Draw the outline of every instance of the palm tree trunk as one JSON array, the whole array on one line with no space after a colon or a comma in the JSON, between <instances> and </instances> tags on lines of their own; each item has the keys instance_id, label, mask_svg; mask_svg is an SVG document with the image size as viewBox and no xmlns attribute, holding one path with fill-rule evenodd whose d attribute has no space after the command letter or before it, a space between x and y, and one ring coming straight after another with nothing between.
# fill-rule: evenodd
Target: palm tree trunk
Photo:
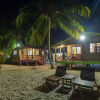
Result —
<instances>
[{"instance_id":1,"label":"palm tree trunk","mask_svg":"<svg viewBox=\"0 0 100 100\"><path fill-rule=\"evenodd\" d=\"M49 46L48 50L49 48L48 52L49 50L48 54L49 52L49 57L51 68L52 70L54 67L52 63L51 56L50 43L50 33L51 25L51 21L49 17Z\"/></svg>"},{"instance_id":2,"label":"palm tree trunk","mask_svg":"<svg viewBox=\"0 0 100 100\"><path fill-rule=\"evenodd\" d=\"M4 64L4 55L0 55L2 56L2 64Z\"/></svg>"}]
</instances>

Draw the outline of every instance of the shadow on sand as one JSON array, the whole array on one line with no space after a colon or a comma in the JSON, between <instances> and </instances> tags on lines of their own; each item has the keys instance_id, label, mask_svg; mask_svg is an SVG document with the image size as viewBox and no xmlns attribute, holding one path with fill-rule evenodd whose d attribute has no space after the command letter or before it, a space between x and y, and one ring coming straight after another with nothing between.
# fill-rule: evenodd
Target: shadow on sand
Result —
<instances>
[{"instance_id":1,"label":"shadow on sand","mask_svg":"<svg viewBox=\"0 0 100 100\"><path fill-rule=\"evenodd\" d=\"M46 93L48 93L54 90L57 86L56 84L51 85L53 84L49 84L43 83L43 84L33 89L35 90Z\"/></svg>"},{"instance_id":2,"label":"shadow on sand","mask_svg":"<svg viewBox=\"0 0 100 100\"><path fill-rule=\"evenodd\" d=\"M91 92L86 89L79 88L74 91L69 99L70 100L99 100L100 98L100 93L94 92L96 91L92 92Z\"/></svg>"},{"instance_id":3,"label":"shadow on sand","mask_svg":"<svg viewBox=\"0 0 100 100\"><path fill-rule=\"evenodd\" d=\"M60 87L60 88L56 90L57 93L64 94L65 95L70 92L72 88L67 87L63 86Z\"/></svg>"}]
</instances>

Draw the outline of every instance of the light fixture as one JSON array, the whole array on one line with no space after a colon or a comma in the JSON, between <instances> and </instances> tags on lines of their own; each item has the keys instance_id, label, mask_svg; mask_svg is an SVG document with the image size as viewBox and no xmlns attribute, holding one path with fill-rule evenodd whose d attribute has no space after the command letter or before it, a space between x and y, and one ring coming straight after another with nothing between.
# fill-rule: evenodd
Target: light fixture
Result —
<instances>
[{"instance_id":1,"label":"light fixture","mask_svg":"<svg viewBox=\"0 0 100 100\"><path fill-rule=\"evenodd\" d=\"M61 46L62 47L64 47L63 43Z\"/></svg>"},{"instance_id":2,"label":"light fixture","mask_svg":"<svg viewBox=\"0 0 100 100\"><path fill-rule=\"evenodd\" d=\"M79 40L83 40L81 41L85 40L86 36L85 38L85 35L81 35L79 38L81 39Z\"/></svg>"},{"instance_id":3,"label":"light fixture","mask_svg":"<svg viewBox=\"0 0 100 100\"><path fill-rule=\"evenodd\" d=\"M19 44L18 42L17 47L20 47L20 43Z\"/></svg>"},{"instance_id":4,"label":"light fixture","mask_svg":"<svg viewBox=\"0 0 100 100\"><path fill-rule=\"evenodd\" d=\"M8 55L8 58L10 58L10 55Z\"/></svg>"}]
</instances>

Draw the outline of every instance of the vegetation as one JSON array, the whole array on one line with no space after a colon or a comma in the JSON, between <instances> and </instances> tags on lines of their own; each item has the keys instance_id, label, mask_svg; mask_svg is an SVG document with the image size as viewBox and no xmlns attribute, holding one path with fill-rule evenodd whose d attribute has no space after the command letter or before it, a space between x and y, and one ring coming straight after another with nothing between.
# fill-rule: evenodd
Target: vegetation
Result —
<instances>
[{"instance_id":1,"label":"vegetation","mask_svg":"<svg viewBox=\"0 0 100 100\"><path fill-rule=\"evenodd\" d=\"M0 56L0 62L3 63L4 63L4 62L9 55L11 55L12 49L14 49L16 46L16 40L17 42L16 37L14 37L15 28L13 26L10 20L9 22L8 19L0 19L0 23L1 21L0 26L0 54L1 58Z\"/></svg>"},{"instance_id":2,"label":"vegetation","mask_svg":"<svg viewBox=\"0 0 100 100\"><path fill-rule=\"evenodd\" d=\"M49 57L51 65L51 68L53 68L51 60L51 54L50 47L51 39L50 37L51 33L51 29L55 29L58 27L62 28L66 33L75 38L78 39L79 35L80 32L84 32L84 29L81 22L81 17L85 17L85 18L89 17L90 13L90 12L89 8L81 4L79 0L73 1L75 0L34 0L34 3L32 0L30 4L20 9L19 15L17 16L16 21L16 27L13 20L5 19L0 19L0 54L1 54L3 59L9 55L10 54L11 54L12 49L16 47L17 40L18 41L24 42L22 43L27 46L38 47L43 46L47 41L48 45L49 53Z\"/></svg>"},{"instance_id":3,"label":"vegetation","mask_svg":"<svg viewBox=\"0 0 100 100\"><path fill-rule=\"evenodd\" d=\"M34 43L35 46L39 46L42 45L47 37L48 37L49 47L49 57L51 65L51 68L53 68L51 61L50 43L50 30L52 29L56 29L58 26L62 28L66 33L75 38L78 39L79 35L80 32L84 32L84 29L80 22L80 17L89 17L90 13L90 12L89 8L85 6L80 4L80 0L75 1L73 0L41 0L37 0L39 1L34 1L32 4L25 7L21 9L19 14L16 20L17 26L19 29L25 25L24 23L28 22L30 23L26 24L28 28L26 29L29 29L25 31L27 31L26 34L23 32L21 32L25 34L23 35L26 36L24 40L26 43L32 46L33 46ZM49 35L47 35L48 33Z\"/></svg>"},{"instance_id":4,"label":"vegetation","mask_svg":"<svg viewBox=\"0 0 100 100\"><path fill-rule=\"evenodd\" d=\"M65 66L68 64L71 68L73 64L74 65L76 66L78 64L82 64L85 68L86 64L100 64L100 62L98 61L58 61L55 63L61 64Z\"/></svg>"}]
</instances>

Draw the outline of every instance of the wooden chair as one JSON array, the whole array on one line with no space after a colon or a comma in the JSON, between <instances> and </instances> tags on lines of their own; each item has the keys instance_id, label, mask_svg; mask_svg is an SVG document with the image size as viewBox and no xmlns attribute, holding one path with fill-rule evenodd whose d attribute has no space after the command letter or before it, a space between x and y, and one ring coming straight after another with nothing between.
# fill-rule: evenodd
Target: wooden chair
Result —
<instances>
[{"instance_id":1,"label":"wooden chair","mask_svg":"<svg viewBox=\"0 0 100 100\"><path fill-rule=\"evenodd\" d=\"M80 77L76 78L73 82L74 86L74 91L75 89L75 87L76 85L82 87L88 88L92 90L93 92L93 88L95 81L95 68L81 68L81 73Z\"/></svg>"},{"instance_id":2,"label":"wooden chair","mask_svg":"<svg viewBox=\"0 0 100 100\"><path fill-rule=\"evenodd\" d=\"M58 86L62 76L64 76L66 73L66 68L68 67L64 66L57 66L57 67L56 71L54 75L51 75L45 78L46 79L46 83L49 84L50 82L58 84L56 85Z\"/></svg>"}]
</instances>

